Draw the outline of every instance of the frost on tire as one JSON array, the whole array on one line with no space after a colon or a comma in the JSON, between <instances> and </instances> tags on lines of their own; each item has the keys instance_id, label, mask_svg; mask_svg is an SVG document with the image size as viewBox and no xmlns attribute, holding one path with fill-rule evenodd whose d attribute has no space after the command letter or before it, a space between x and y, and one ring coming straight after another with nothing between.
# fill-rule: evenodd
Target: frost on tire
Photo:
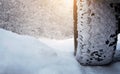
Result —
<instances>
[{"instance_id":1,"label":"frost on tire","mask_svg":"<svg viewBox=\"0 0 120 74\"><path fill-rule=\"evenodd\" d=\"M77 0L78 14L78 32L78 45L76 58L80 64L81 63L83 65L103 65L108 64L112 62L116 47L117 39L117 35L118 31L117 22L115 16L115 12L113 8L111 8L110 3L111 3L110 0Z\"/></svg>"}]
</instances>

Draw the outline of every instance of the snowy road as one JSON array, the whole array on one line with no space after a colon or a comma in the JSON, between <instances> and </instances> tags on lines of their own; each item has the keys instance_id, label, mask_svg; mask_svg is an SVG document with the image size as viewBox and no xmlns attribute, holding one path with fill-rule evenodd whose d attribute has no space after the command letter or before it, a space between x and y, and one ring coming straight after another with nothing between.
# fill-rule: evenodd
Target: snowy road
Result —
<instances>
[{"instance_id":1,"label":"snowy road","mask_svg":"<svg viewBox=\"0 0 120 74\"><path fill-rule=\"evenodd\" d=\"M32 37L26 36L21 36L11 32L0 29L0 66L0 74L120 74L120 63L118 62L115 63L109 66L92 66L94 67L88 66L82 66L76 61L74 56L73 55L73 39L61 40L61 41L46 39L43 38L39 39L39 40ZM120 49L120 40L118 43L118 49ZM119 57L118 55L117 57Z\"/></svg>"}]
</instances>

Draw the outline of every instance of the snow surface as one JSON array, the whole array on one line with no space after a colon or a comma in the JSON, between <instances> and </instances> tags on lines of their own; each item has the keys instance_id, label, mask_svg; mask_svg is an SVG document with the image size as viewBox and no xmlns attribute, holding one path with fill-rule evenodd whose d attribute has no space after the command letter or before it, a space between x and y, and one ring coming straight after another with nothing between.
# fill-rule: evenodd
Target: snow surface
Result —
<instances>
[{"instance_id":1,"label":"snow surface","mask_svg":"<svg viewBox=\"0 0 120 74\"><path fill-rule=\"evenodd\" d=\"M0 74L120 74L120 63L118 62L115 63L109 66L82 66L78 63L73 55L73 39L61 40L53 40L41 38L39 40L32 37L26 36L21 36L11 32L0 29L0 66ZM120 49L120 45L119 47L120 42L120 40L118 43L118 47L116 48ZM120 38L120 37L118 38L119 40Z\"/></svg>"}]
</instances>

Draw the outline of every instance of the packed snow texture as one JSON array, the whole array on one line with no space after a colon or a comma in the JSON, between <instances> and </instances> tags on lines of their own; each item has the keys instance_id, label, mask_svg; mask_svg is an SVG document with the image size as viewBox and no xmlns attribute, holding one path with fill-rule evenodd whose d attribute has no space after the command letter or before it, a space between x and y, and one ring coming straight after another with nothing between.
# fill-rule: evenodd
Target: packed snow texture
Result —
<instances>
[{"instance_id":1,"label":"packed snow texture","mask_svg":"<svg viewBox=\"0 0 120 74\"><path fill-rule=\"evenodd\" d=\"M26 36L21 36L11 32L0 29L0 60L1 58L0 65L0 74L120 74L120 63L118 62L116 62L109 66L82 66L78 63L73 55L73 39L62 40L60 41L47 39L41 38L39 40L32 37ZM118 41L118 49L120 49L120 41ZM119 58L120 54L119 55L118 53L117 58ZM120 40L120 37L119 38Z\"/></svg>"},{"instance_id":2,"label":"packed snow texture","mask_svg":"<svg viewBox=\"0 0 120 74\"><path fill-rule=\"evenodd\" d=\"M5 29L8 30L15 32L19 34L29 35L37 37L46 37L60 39L69 38L73 37L73 4L73 0L0 0L0 27Z\"/></svg>"}]
</instances>

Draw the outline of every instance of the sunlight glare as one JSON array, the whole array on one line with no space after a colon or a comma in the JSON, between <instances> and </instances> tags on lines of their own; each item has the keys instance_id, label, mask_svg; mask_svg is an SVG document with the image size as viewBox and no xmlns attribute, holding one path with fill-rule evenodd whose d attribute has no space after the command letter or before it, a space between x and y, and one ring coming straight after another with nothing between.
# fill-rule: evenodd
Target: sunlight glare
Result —
<instances>
[{"instance_id":1,"label":"sunlight glare","mask_svg":"<svg viewBox=\"0 0 120 74\"><path fill-rule=\"evenodd\" d=\"M68 6L72 4L73 2L73 0L65 0L66 5Z\"/></svg>"}]
</instances>

